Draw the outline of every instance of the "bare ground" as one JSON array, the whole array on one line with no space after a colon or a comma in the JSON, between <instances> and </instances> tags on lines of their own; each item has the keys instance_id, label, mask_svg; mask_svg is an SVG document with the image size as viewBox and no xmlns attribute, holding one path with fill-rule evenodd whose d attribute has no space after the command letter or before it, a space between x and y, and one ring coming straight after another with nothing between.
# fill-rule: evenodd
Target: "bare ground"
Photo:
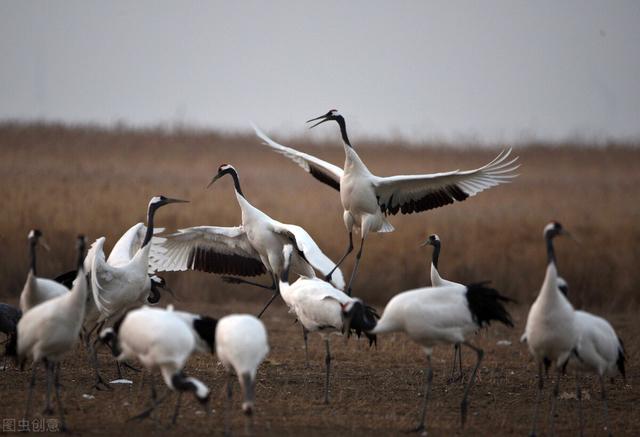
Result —
<instances>
[{"instance_id":1,"label":"bare ground","mask_svg":"<svg viewBox=\"0 0 640 437\"><path fill-rule=\"evenodd\" d=\"M370 349L365 339L345 341L341 336L332 337L331 405L323 405L324 363L324 347L319 336L310 335L310 368L305 368L301 329L279 301L264 315L272 351L258 371L256 411L253 425L254 435L397 435L417 424L426 359L421 349L401 334L380 337L377 347ZM461 431L459 406L463 390L462 383L447 383L452 354L451 346L436 347L434 358L434 383L427 416L429 435L525 435L529 431L532 408L535 397L535 367L524 345L517 343L526 319L526 306L519 305L512 307L516 329L494 326L476 336L472 341L486 351L477 382L471 393L467 426ZM226 375L214 356L194 356L187 365L186 372L204 381L211 389L210 415L205 415L199 404L190 396L185 396L177 425L169 428L175 398L174 394L158 409L151 420L126 421L146 407L149 394L149 383L142 383L142 375L129 370L125 374L134 384L115 386L110 392L91 389L93 378L83 350L79 347L62 363L63 398L68 425L74 434L143 434L178 435L185 432L197 434L222 434ZM638 376L636 362L640 330L632 315L607 314L626 341L630 360L626 383L620 379L608 384L610 421L614 434L637 435L640 430L639 400L640 392L633 384ZM28 369L21 372L9 364L7 370L0 372L0 409L2 420L23 417L29 374ZM559 435L577 435L578 420L573 371L569 369L568 375L562 378L556 428ZM598 379L585 375L582 380L586 435L604 435ZM225 305L176 303L179 307L216 316L238 311L257 311L261 305L234 301ZM240 395L237 382L231 415L234 435L244 435L247 422L240 409ZM44 372L40 372L33 411L39 413L44 407ZM544 397L539 425L543 435L548 429L549 389ZM108 379L115 378L115 367L111 363L107 349L101 351L102 367ZM464 349L463 360L467 378L475 359L474 353ZM511 346L496 345L499 340L510 340ZM156 376L161 395L166 390ZM548 380L545 388L550 389L552 380ZM95 396L85 400L85 394Z\"/></svg>"}]
</instances>

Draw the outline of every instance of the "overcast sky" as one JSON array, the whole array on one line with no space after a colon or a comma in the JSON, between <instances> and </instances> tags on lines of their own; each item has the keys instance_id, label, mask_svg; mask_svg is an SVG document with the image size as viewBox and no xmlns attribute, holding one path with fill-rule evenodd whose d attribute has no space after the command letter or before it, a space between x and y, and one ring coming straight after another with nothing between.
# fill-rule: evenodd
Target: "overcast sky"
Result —
<instances>
[{"instance_id":1,"label":"overcast sky","mask_svg":"<svg viewBox=\"0 0 640 437\"><path fill-rule=\"evenodd\" d=\"M271 133L302 134L305 120L337 107L346 117L352 139L368 136L401 136L417 141L440 139L475 139L483 141L519 141L531 138L558 140L577 136L600 139L640 139L640 2L636 1L384 1L243 1L239 2L83 1L0 1L0 119L43 119L111 124L120 121L135 125L184 123L233 130L246 129L251 119Z\"/></svg>"}]
</instances>

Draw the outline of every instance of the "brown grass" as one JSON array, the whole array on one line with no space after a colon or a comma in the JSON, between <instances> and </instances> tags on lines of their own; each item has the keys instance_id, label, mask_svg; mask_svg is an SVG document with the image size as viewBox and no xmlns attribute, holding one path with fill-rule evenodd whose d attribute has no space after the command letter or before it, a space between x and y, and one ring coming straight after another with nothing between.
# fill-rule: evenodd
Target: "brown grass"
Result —
<instances>
[{"instance_id":1,"label":"brown grass","mask_svg":"<svg viewBox=\"0 0 640 437\"><path fill-rule=\"evenodd\" d=\"M559 220L582 241L557 240L560 272L570 282L573 302L608 317L626 342L629 355L627 384L610 385L610 416L615 434L637 435L639 427L637 410L638 390L634 389L639 333L635 313L638 307L640 222L639 205L639 148L530 147L516 149L523 165L520 177L511 185L498 187L459 204L417 215L392 217L397 232L369 238L354 293L381 307L396 292L428 283L428 250L417 246L428 233L437 232L443 240L442 276L458 281L493 279L495 286L521 303L510 307L517 327L511 331L498 325L472 340L486 351L479 384L472 392L466 435L522 435L528 431L536 372L525 347L517 343L530 305L544 276L545 256L541 228L551 219ZM91 238L106 235L109 249L125 229L144 218L148 198L159 193L192 200L189 205L164 207L157 215L157 224L171 229L196 225L237 225L241 217L228 179L206 191L204 187L221 163L230 162L240 171L244 192L253 203L278 220L303 225L330 256L337 259L347 244L338 193L314 180L284 158L264 148L252 136L223 136L211 133L113 130L51 126L0 125L0 260L1 299L15 303L27 271L27 231L34 226L43 230L53 252L39 254L40 275L50 276L73 267L74 236L81 231ZM258 373L256 429L257 435L393 435L416 424L425 360L420 348L400 334L381 337L378 349L369 351L362 342L333 341L332 404L322 405L322 346L317 336L311 336L312 368L304 369L300 328L279 301L265 314L272 352ZM147 393L133 374L134 387L118 387L112 392L91 392L91 372L80 349L63 362L63 393L70 427L79 433L128 434L221 433L222 425L223 371L213 358L199 355L190 361L186 371L212 386L212 417L196 416L199 407L187 396L179 426L167 432L155 422L129 423L125 419L143 408ZM380 144L359 144L358 150L373 172L383 175L475 167L494 157L496 150L432 147L420 149ZM256 312L267 296L262 291L225 284L215 276L196 272L165 275L181 299L179 307L219 317L229 312ZM434 389L428 415L430 435L457 435L462 386L444 384L452 349L436 348ZM11 369L0 373L0 408L2 419L22 417L28 374ZM587 434L602 434L597 381L588 377L583 386L591 398L584 402ZM575 400L561 400L557 429L561 435L578 434ZM288 142L335 163L343 162L342 149L310 145L300 140ZM235 394L234 431L240 435L243 424ZM169 420L171 406L165 405L159 416L165 425ZM562 394L573 392L573 380L563 379ZM472 353L464 354L465 367L472 365ZM511 340L511 347L496 346L500 339ZM349 259L343 271L350 273L353 260ZM83 399L82 393L93 393L95 400ZM545 431L545 405L540 424ZM107 375L114 377L113 370L105 364ZM34 411L43 405L39 394Z\"/></svg>"},{"instance_id":2,"label":"brown grass","mask_svg":"<svg viewBox=\"0 0 640 437\"><path fill-rule=\"evenodd\" d=\"M232 163L239 171L245 193L250 201L278 220L304 226L329 256L337 260L347 245L338 193L315 180L285 158L270 151L252 136L222 136L215 133L114 130L7 124L0 126L0 197L3 203L0 218L0 281L4 287L0 295L17 297L23 283L27 265L26 234L33 226L42 229L54 251L39 256L40 274L53 275L73 267L74 235L82 231L92 239L104 235L110 248L123 231L145 217L146 204L152 195L163 194L192 200L185 206L169 206L158 212L157 225L172 229L197 225L237 225L241 216L229 180L223 180L208 190L204 188L221 163ZM417 246L429 233L438 233L444 242L440 268L444 277L461 282L491 279L497 288L526 304L534 299L544 274L545 256L541 235L543 226L552 218L561 221L582 243L559 239L557 243L560 272L569 281L575 305L610 310L637 308L639 302L640 272L636 267L640 256L640 148L540 147L516 148L522 164L519 177L510 185L497 187L459 204L419 214L391 217L397 230L391 234L377 234L368 239L354 293L381 305L399 291L427 284L429 250ZM374 143L356 146L372 171L381 175L470 168L486 163L497 151L454 147L416 148ZM184 300L227 301L232 295L239 299L265 298L256 290L227 285L212 275L190 273L166 276ZM303 139L287 142L339 165L343 160L342 148L308 145ZM344 265L345 276L351 271L353 256Z\"/></svg>"}]
</instances>

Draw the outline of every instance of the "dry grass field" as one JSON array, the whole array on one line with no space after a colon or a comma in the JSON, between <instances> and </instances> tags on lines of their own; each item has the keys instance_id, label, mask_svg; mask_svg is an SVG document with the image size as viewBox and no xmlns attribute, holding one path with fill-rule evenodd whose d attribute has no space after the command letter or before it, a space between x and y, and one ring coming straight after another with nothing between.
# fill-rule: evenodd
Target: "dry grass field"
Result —
<instances>
[{"instance_id":1,"label":"dry grass field","mask_svg":"<svg viewBox=\"0 0 640 437\"><path fill-rule=\"evenodd\" d=\"M636 316L640 302L640 147L529 146L514 149L523 165L514 183L492 189L462 203L416 215L391 217L396 232L369 237L353 292L380 309L397 292L428 284L429 249L417 247L431 233L439 233L443 243L440 265L442 276L460 282L491 279L494 286L519 302L511 307L517 328L493 327L476 340L486 351L479 384L471 394L470 419L464 435L521 435L528 430L535 370L524 346L518 344L528 309L544 277L545 257L541 228L551 219L559 220L580 242L558 238L556 245L560 273L570 284L573 305L607 316L626 342L629 355L627 383L611 386L611 420L615 434L638 435L640 391L635 386L640 330ZM53 251L39 253L39 275L50 276L73 268L75 235L82 232L92 240L104 234L108 250L126 228L144 219L149 198L157 193L191 200L191 204L166 206L156 215L156 225L171 229L199 225L237 226L241 218L229 177L205 189L220 164L229 163L237 167L246 197L275 219L304 226L328 255L337 260L347 243L338 193L308 176L293 163L263 147L255 137L196 132L136 131L56 126L0 124L0 284L0 301L16 303L27 271L27 230L41 228ZM256 434L394 434L415 424L425 361L421 350L401 335L382 337L377 349L369 351L364 342L334 340L335 367L331 407L322 406L322 349L318 337L312 337L312 368L304 369L300 330L280 302L265 314L273 354L260 370L255 427ZM124 419L143 407L144 396L135 374L133 388L118 387L112 392L90 392L90 375L81 350L63 364L64 395L71 428L84 433L165 432L164 427L154 422L124 424ZM498 150L435 145L420 148L373 142L362 143L353 137L357 150L372 171L381 175L438 171L478 167L494 157ZM256 312L267 296L263 291L226 284L213 275L196 272L164 275L178 297L177 306L217 316L230 312ZM222 371L213 358L198 356L186 370L212 386L214 415L201 417L190 399L177 427L166 432L218 433L221 429ZM452 350L443 347L436 351L434 393L428 416L432 435L457 434L458 408L462 387L443 383ZM0 417L20 417L28 375L11 369L0 373ZM344 152L333 144L312 144L305 138L281 141L341 165ZM591 397L585 404L589 435L600 434L601 413L595 381L589 378L585 387ZM577 434L575 400L561 400L557 427L561 434ZM241 434L243 422L236 404L234 429ZM567 377L562 389L568 397L575 383ZM346 260L343 271L349 274L354 260ZM496 346L500 339L511 340L511 347ZM168 406L161 416L165 425L170 417ZM93 393L95 400L82 399L82 393ZM464 365L470 366L473 357L467 352Z\"/></svg>"}]
</instances>

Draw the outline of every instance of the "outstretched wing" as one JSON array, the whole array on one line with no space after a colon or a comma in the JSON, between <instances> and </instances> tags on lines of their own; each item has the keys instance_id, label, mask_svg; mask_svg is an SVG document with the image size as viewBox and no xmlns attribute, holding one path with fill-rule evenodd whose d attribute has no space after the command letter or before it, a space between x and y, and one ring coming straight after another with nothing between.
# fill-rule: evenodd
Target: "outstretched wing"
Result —
<instances>
[{"instance_id":1,"label":"outstretched wing","mask_svg":"<svg viewBox=\"0 0 640 437\"><path fill-rule=\"evenodd\" d=\"M313 156L282 145L272 140L256 126L251 124L257 136L263 140L264 144L287 157L296 163L315 178L339 191L340 189L340 180L343 174L343 170L332 164Z\"/></svg>"},{"instance_id":2,"label":"outstretched wing","mask_svg":"<svg viewBox=\"0 0 640 437\"><path fill-rule=\"evenodd\" d=\"M301 227L297 225L278 223L294 235L298 248L303 252L306 259L311 266L325 275L329 273L335 266L335 263L324 254L309 234ZM338 267L332 275L331 282L335 287L341 290L345 288L345 281L341 271Z\"/></svg>"},{"instance_id":3,"label":"outstretched wing","mask_svg":"<svg viewBox=\"0 0 640 437\"><path fill-rule=\"evenodd\" d=\"M107 260L108 263L113 266L121 266L130 262L138 250L140 249L146 233L147 227L142 223L137 223L124 233L116 243L113 248ZM162 244L163 238L154 236L151 241L151 244ZM154 228L154 235L163 232L165 228Z\"/></svg>"},{"instance_id":4,"label":"outstretched wing","mask_svg":"<svg viewBox=\"0 0 640 437\"><path fill-rule=\"evenodd\" d=\"M246 276L255 276L263 274L267 271L255 249L250 245L243 227L227 227L199 226L180 230L176 233L164 236L164 241L157 245L152 246L150 257L150 264L153 271L174 271L197 270L211 273Z\"/></svg>"},{"instance_id":5,"label":"outstretched wing","mask_svg":"<svg viewBox=\"0 0 640 437\"><path fill-rule=\"evenodd\" d=\"M462 201L498 184L507 183L518 175L512 173L520 166L515 164L518 158L508 159L512 149L505 149L492 161L484 166L474 170L464 171L457 170L444 173L417 175L404 175L388 177L376 177L374 185L380 208L383 213L394 214L400 212L407 214L437 208L458 201Z\"/></svg>"}]
</instances>

